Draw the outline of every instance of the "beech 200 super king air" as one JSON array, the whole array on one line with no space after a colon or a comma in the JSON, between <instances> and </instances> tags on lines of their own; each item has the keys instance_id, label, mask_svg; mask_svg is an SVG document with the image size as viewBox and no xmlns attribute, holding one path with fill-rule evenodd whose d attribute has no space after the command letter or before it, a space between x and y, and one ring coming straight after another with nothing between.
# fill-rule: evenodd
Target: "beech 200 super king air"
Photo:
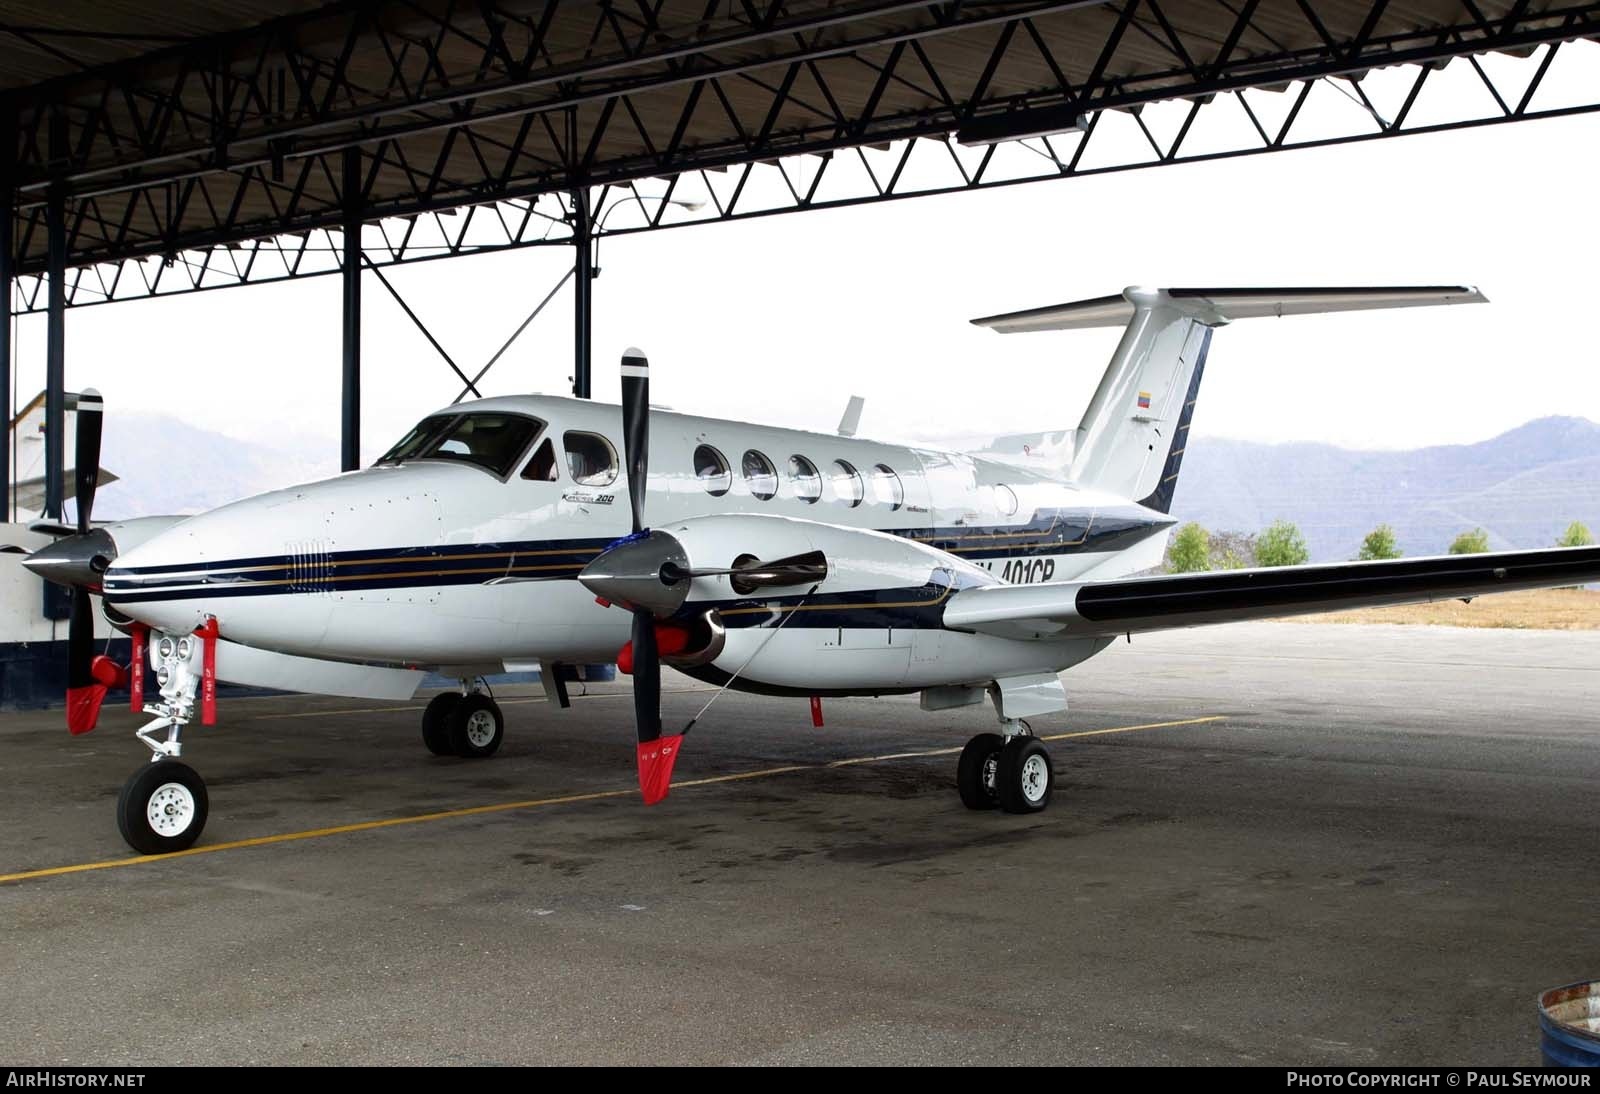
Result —
<instances>
[{"instance_id":1,"label":"beech 200 super king air","mask_svg":"<svg viewBox=\"0 0 1600 1094\"><path fill-rule=\"evenodd\" d=\"M1060 673L1135 632L1590 581L1600 578L1600 548L1574 548L1170 576L1131 576L1160 564L1190 423L1214 329L1239 318L1483 301L1472 287L1145 290L974 321L1002 333L1124 325L1126 330L1077 429L1066 469L652 410L644 355L631 349L622 361L623 405L538 396L493 398L449 407L425 418L371 468L246 499L165 527L90 524L100 427L92 392L79 405L79 529L29 558L31 569L74 588L67 717L73 733L92 728L107 688L124 683L153 718L137 732L154 757L128 780L118 803L119 827L130 845L146 854L178 850L197 840L208 813L205 785L180 756L180 730L195 718L214 721L216 680L327 694L409 698L428 667L461 679L462 690L435 696L422 715L423 740L433 753L488 757L503 739L501 710L471 682L488 673L539 666L554 699L564 704L560 665L615 660L633 677L640 785L647 804L665 797L684 736L662 731L659 672L663 662L701 680L763 694L806 697L919 693L928 711L993 701L1000 732L975 735L958 761L957 788L967 807L1028 813L1050 801L1052 765L1026 720L1067 709ZM101 594L108 619L133 638L134 662L125 668L94 657L90 592Z\"/></svg>"}]
</instances>

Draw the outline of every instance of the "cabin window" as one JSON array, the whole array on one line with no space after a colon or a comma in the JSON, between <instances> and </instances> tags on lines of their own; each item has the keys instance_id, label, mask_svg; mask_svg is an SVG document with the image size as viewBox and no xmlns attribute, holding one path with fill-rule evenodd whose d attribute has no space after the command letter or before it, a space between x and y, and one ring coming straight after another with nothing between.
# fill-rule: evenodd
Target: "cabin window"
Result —
<instances>
[{"instance_id":1,"label":"cabin window","mask_svg":"<svg viewBox=\"0 0 1600 1094\"><path fill-rule=\"evenodd\" d=\"M835 492L838 498L847 502L850 507L858 507L864 499L865 493L862 477L853 465L843 460L835 460L832 466L831 476Z\"/></svg>"},{"instance_id":2,"label":"cabin window","mask_svg":"<svg viewBox=\"0 0 1600 1094\"><path fill-rule=\"evenodd\" d=\"M760 500L769 500L776 495L778 483L775 467L767 456L757 450L749 450L743 456L742 469L745 480L753 496Z\"/></svg>"},{"instance_id":3,"label":"cabin window","mask_svg":"<svg viewBox=\"0 0 1600 1094\"><path fill-rule=\"evenodd\" d=\"M539 420L519 414L486 411L437 416L425 420L380 460L379 464L397 464L416 459L445 460L472 464L503 478L508 475L544 426Z\"/></svg>"},{"instance_id":4,"label":"cabin window","mask_svg":"<svg viewBox=\"0 0 1600 1094\"><path fill-rule=\"evenodd\" d=\"M719 497L726 495L731 487L732 477L728 462L721 452L709 445L703 444L697 447L693 455L694 470L697 479L709 495Z\"/></svg>"},{"instance_id":5,"label":"cabin window","mask_svg":"<svg viewBox=\"0 0 1600 1094\"><path fill-rule=\"evenodd\" d=\"M556 459L552 442L547 438L541 445L523 470L521 478L529 481L554 482L558 479Z\"/></svg>"},{"instance_id":6,"label":"cabin window","mask_svg":"<svg viewBox=\"0 0 1600 1094\"><path fill-rule=\"evenodd\" d=\"M879 464L874 467L873 482L874 496L876 501L886 504L893 510L899 510L904 504L904 490L900 479L894 470L885 464Z\"/></svg>"},{"instance_id":7,"label":"cabin window","mask_svg":"<svg viewBox=\"0 0 1600 1094\"><path fill-rule=\"evenodd\" d=\"M821 495L821 478L815 465L806 457L796 454L789 458L787 469L789 478L794 487L797 497L810 505L818 501Z\"/></svg>"},{"instance_id":8,"label":"cabin window","mask_svg":"<svg viewBox=\"0 0 1600 1094\"><path fill-rule=\"evenodd\" d=\"M996 504L1002 516L1014 516L1018 509L1018 500L1013 490L1008 486L1002 484L995 487Z\"/></svg>"},{"instance_id":9,"label":"cabin window","mask_svg":"<svg viewBox=\"0 0 1600 1094\"><path fill-rule=\"evenodd\" d=\"M616 479L618 471L618 460L614 447L603 437L594 433L570 431L564 434L564 444L569 472L575 483L584 486L607 486Z\"/></svg>"}]
</instances>

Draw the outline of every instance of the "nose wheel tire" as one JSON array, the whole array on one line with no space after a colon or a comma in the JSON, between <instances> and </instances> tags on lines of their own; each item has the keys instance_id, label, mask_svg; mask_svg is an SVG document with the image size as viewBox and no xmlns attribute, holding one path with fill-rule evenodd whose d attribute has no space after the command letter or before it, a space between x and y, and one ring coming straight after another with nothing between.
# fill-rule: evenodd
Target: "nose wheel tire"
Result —
<instances>
[{"instance_id":1,"label":"nose wheel tire","mask_svg":"<svg viewBox=\"0 0 1600 1094\"><path fill-rule=\"evenodd\" d=\"M968 809L979 810L995 809L999 803L996 780L999 757L1005 741L1001 735L991 733L974 736L963 749L958 762L957 783L961 801Z\"/></svg>"},{"instance_id":2,"label":"nose wheel tire","mask_svg":"<svg viewBox=\"0 0 1600 1094\"><path fill-rule=\"evenodd\" d=\"M170 853L191 847L202 833L208 815L208 795L203 780L191 767L178 761L167 759L141 766L124 784L118 800L118 825L123 838L135 851L149 855Z\"/></svg>"},{"instance_id":3,"label":"nose wheel tire","mask_svg":"<svg viewBox=\"0 0 1600 1094\"><path fill-rule=\"evenodd\" d=\"M423 740L427 748L433 755L444 756L457 754L457 750L452 742L447 717L464 696L458 692L444 692L431 699L425 708L421 719Z\"/></svg>"},{"instance_id":4,"label":"nose wheel tire","mask_svg":"<svg viewBox=\"0 0 1600 1094\"><path fill-rule=\"evenodd\" d=\"M492 755L499 749L504 733L503 715L495 701L482 693L474 693L460 697L445 719L453 751L464 758L484 758Z\"/></svg>"},{"instance_id":5,"label":"nose wheel tire","mask_svg":"<svg viewBox=\"0 0 1600 1094\"><path fill-rule=\"evenodd\" d=\"M1006 812L1020 814L1042 811L1049 804L1053 783L1053 773L1048 752L1035 737L1016 736L1008 740L1000 752L996 769L996 788L999 806Z\"/></svg>"}]
</instances>

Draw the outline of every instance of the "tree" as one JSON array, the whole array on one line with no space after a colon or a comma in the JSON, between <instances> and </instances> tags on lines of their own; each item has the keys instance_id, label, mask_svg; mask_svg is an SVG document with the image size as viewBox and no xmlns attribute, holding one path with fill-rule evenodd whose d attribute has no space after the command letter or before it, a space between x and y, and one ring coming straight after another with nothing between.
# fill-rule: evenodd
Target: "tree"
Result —
<instances>
[{"instance_id":1,"label":"tree","mask_svg":"<svg viewBox=\"0 0 1600 1094\"><path fill-rule=\"evenodd\" d=\"M1449 547L1449 553L1455 555L1482 553L1488 552L1490 548L1487 532L1480 527L1458 535Z\"/></svg>"},{"instance_id":2,"label":"tree","mask_svg":"<svg viewBox=\"0 0 1600 1094\"><path fill-rule=\"evenodd\" d=\"M1211 535L1209 555L1211 568L1215 570L1223 570L1247 568L1255 565L1256 545L1255 536L1237 532L1221 531Z\"/></svg>"},{"instance_id":3,"label":"tree","mask_svg":"<svg viewBox=\"0 0 1600 1094\"><path fill-rule=\"evenodd\" d=\"M1364 538L1358 557L1361 561L1397 559L1403 554L1398 548L1393 528L1384 522L1379 525Z\"/></svg>"},{"instance_id":4,"label":"tree","mask_svg":"<svg viewBox=\"0 0 1600 1094\"><path fill-rule=\"evenodd\" d=\"M1210 535L1199 523L1190 522L1177 529L1168 550L1167 568L1172 572L1183 573L1204 571L1209 568L1209 553Z\"/></svg>"},{"instance_id":5,"label":"tree","mask_svg":"<svg viewBox=\"0 0 1600 1094\"><path fill-rule=\"evenodd\" d=\"M1580 521L1573 521L1567 528L1555 545L1559 547L1575 547L1588 546L1595 543L1595 539L1587 526Z\"/></svg>"},{"instance_id":6,"label":"tree","mask_svg":"<svg viewBox=\"0 0 1600 1094\"><path fill-rule=\"evenodd\" d=\"M1266 567L1277 567L1303 564L1309 561L1309 551L1304 538L1297 526L1291 521L1278 520L1261 533L1256 542L1256 559L1259 565Z\"/></svg>"}]
</instances>

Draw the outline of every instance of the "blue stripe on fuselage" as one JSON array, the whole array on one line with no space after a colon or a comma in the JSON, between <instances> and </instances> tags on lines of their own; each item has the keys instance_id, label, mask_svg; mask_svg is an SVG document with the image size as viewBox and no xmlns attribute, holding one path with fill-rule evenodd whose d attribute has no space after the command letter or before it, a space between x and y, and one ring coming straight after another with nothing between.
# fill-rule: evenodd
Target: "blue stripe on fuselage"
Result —
<instances>
[{"instance_id":1,"label":"blue stripe on fuselage","mask_svg":"<svg viewBox=\"0 0 1600 1094\"><path fill-rule=\"evenodd\" d=\"M288 594L482 584L503 576L534 581L572 579L613 541L610 537L408 547L338 552L316 557L280 555L194 563L112 568L106 575L104 591L108 602L121 604L206 597ZM885 531L972 561L1045 555L1106 552L1126 548L1169 526L1173 521L1132 506L1102 512L1040 510L1025 524L1005 526L952 526L930 529L891 529Z\"/></svg>"}]
</instances>

